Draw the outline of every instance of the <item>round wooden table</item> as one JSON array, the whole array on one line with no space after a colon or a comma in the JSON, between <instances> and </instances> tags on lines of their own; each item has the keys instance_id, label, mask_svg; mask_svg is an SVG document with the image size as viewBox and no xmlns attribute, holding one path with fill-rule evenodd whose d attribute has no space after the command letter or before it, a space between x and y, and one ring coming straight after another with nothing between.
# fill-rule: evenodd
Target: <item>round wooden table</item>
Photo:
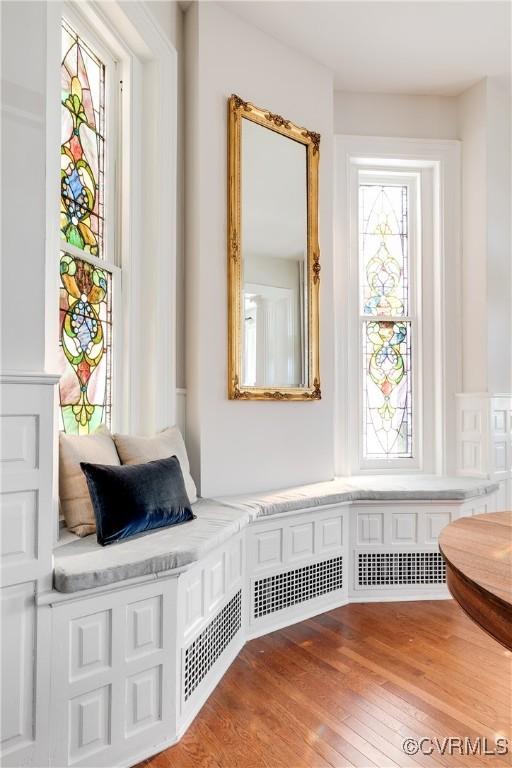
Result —
<instances>
[{"instance_id":1,"label":"round wooden table","mask_svg":"<svg viewBox=\"0 0 512 768\"><path fill-rule=\"evenodd\" d=\"M499 512L461 518L453 522L442 530L439 540L440 549L447 566L447 582L450 592L470 618L508 649L512 651L512 512Z\"/></svg>"}]
</instances>

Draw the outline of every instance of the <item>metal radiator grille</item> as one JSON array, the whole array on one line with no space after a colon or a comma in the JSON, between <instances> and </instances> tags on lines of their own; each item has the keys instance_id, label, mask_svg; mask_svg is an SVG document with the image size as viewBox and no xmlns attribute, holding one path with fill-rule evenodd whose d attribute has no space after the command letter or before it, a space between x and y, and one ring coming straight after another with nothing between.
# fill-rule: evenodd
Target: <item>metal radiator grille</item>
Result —
<instances>
[{"instance_id":1,"label":"metal radiator grille","mask_svg":"<svg viewBox=\"0 0 512 768\"><path fill-rule=\"evenodd\" d=\"M358 553L358 586L363 587L394 585L423 585L442 584L446 582L446 567L440 552L412 552L408 553Z\"/></svg>"},{"instance_id":2,"label":"metal radiator grille","mask_svg":"<svg viewBox=\"0 0 512 768\"><path fill-rule=\"evenodd\" d=\"M185 651L184 690L184 700L186 701L206 675L240 629L241 625L241 590L239 590L224 608L219 612Z\"/></svg>"},{"instance_id":3,"label":"metal radiator grille","mask_svg":"<svg viewBox=\"0 0 512 768\"><path fill-rule=\"evenodd\" d=\"M340 556L335 558L264 578L256 581L254 587L254 618L258 618L294 605L342 588L342 572L343 558Z\"/></svg>"}]
</instances>

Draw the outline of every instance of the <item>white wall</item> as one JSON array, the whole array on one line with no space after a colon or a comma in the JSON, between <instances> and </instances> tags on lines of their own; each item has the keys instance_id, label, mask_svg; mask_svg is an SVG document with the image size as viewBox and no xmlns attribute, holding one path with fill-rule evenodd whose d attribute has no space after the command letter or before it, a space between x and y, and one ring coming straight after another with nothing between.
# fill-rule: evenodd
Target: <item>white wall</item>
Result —
<instances>
[{"instance_id":1,"label":"white wall","mask_svg":"<svg viewBox=\"0 0 512 768\"><path fill-rule=\"evenodd\" d=\"M457 98L445 96L404 95L390 94L351 93L336 91L334 95L334 130L335 134L436 139L458 139L457 110Z\"/></svg>"},{"instance_id":2,"label":"white wall","mask_svg":"<svg viewBox=\"0 0 512 768\"><path fill-rule=\"evenodd\" d=\"M178 70L178 112L177 135L177 200L176 223L176 387L181 388L185 387L186 382L185 369L185 346L186 342L185 323L185 274L184 211L185 121L185 101L184 86L185 82L184 67L184 14L178 3L173 0L150 0L147 5L163 33L175 48L177 52Z\"/></svg>"},{"instance_id":3,"label":"white wall","mask_svg":"<svg viewBox=\"0 0 512 768\"><path fill-rule=\"evenodd\" d=\"M487 78L466 91L459 97L459 133L462 140L462 200L463 264L462 268L463 392L511 393L512 389L512 344L511 340L512 312L511 290L512 266L510 221L511 213L510 80Z\"/></svg>"},{"instance_id":4,"label":"white wall","mask_svg":"<svg viewBox=\"0 0 512 768\"><path fill-rule=\"evenodd\" d=\"M191 5L185 16L187 56L187 216L186 235L187 269L187 425L193 469L203 495L255 490L330 478L333 473L333 389L332 198L332 76L327 70L244 22L214 2ZM242 402L227 400L227 300L226 237L227 98L234 92L244 98L322 134L320 169L321 327L321 372L324 399L314 403Z\"/></svg>"},{"instance_id":5,"label":"white wall","mask_svg":"<svg viewBox=\"0 0 512 768\"><path fill-rule=\"evenodd\" d=\"M487 78L487 265L488 269L487 286L487 297L488 313L487 332L489 369L488 374L488 392L493 393L512 393L512 271L511 212L511 79Z\"/></svg>"},{"instance_id":6,"label":"white wall","mask_svg":"<svg viewBox=\"0 0 512 768\"><path fill-rule=\"evenodd\" d=\"M1 302L0 314L2 339L0 368L5 371L40 371L44 370L45 306L45 152L46 63L46 4L41 2L1 2L0 6L1 20L1 108L2 130L1 167Z\"/></svg>"},{"instance_id":7,"label":"white wall","mask_svg":"<svg viewBox=\"0 0 512 768\"><path fill-rule=\"evenodd\" d=\"M461 95L459 108L460 134L462 141L462 248L463 252L462 267L462 334L463 392L485 392L487 388L487 265L486 261L487 247L487 228L486 205L487 196L486 107L486 81L481 81Z\"/></svg>"}]
</instances>

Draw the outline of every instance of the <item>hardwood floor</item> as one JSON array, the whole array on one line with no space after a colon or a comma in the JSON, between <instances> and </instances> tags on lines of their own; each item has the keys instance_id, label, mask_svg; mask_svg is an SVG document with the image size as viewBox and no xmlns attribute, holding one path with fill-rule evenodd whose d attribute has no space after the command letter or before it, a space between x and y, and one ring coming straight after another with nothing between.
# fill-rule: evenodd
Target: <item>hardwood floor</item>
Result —
<instances>
[{"instance_id":1,"label":"hardwood floor","mask_svg":"<svg viewBox=\"0 0 512 768\"><path fill-rule=\"evenodd\" d=\"M512 655L469 620L455 602L451 601L351 604L247 643L180 743L141 764L148 768L335 768L346 766L386 768L390 766L512 766ZM452 743L452 754L439 752L434 743L432 754L407 755L402 749L403 739L470 738L473 745L480 736L482 750L493 751L498 734L510 739L510 752L506 755L461 755L458 746ZM423 750L428 751L430 743L425 741Z\"/></svg>"}]
</instances>

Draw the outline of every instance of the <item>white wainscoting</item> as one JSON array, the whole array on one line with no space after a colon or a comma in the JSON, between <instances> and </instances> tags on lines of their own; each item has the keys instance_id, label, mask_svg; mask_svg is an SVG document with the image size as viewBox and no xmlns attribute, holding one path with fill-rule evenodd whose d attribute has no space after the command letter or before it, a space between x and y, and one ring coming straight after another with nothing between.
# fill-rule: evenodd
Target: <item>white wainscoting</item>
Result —
<instances>
[{"instance_id":1,"label":"white wainscoting","mask_svg":"<svg viewBox=\"0 0 512 768\"><path fill-rule=\"evenodd\" d=\"M45 634L46 614L36 609L35 596L38 584L48 584L51 577L53 534L55 524L53 453L54 437L53 422L54 388L56 376L22 374L2 375L0 379L0 469L1 473L0 520L2 549L1 562L2 657L1 664L2 694L1 757L3 766L45 765L48 759L49 667L48 663L49 637Z\"/></svg>"},{"instance_id":2,"label":"white wainscoting","mask_svg":"<svg viewBox=\"0 0 512 768\"><path fill-rule=\"evenodd\" d=\"M438 545L438 537L443 528L457 518L496 510L496 493L466 501L423 501L409 502L385 501L357 502L352 505L350 531L350 568L349 601L354 602L427 599L437 599L448 597L445 566Z\"/></svg>"},{"instance_id":3,"label":"white wainscoting","mask_svg":"<svg viewBox=\"0 0 512 768\"><path fill-rule=\"evenodd\" d=\"M1 378L2 409L0 413L2 488L0 518L3 534L1 609L2 613L2 764L6 766L130 766L178 741L248 639L352 601L422 599L447 596L437 542L440 531L452 518L496 509L496 493L465 502L354 502L298 511L256 520L191 567L67 595L52 590L52 533L56 516L53 460L55 437L53 413L55 377L27 375ZM510 458L510 400L496 397L490 404L488 438L482 433L480 444L496 445L494 472L502 484L511 480L499 475ZM484 420L465 413L466 432L473 439Z\"/></svg>"},{"instance_id":4,"label":"white wainscoting","mask_svg":"<svg viewBox=\"0 0 512 768\"><path fill-rule=\"evenodd\" d=\"M244 535L239 533L187 570L139 579L139 583L119 584L101 592L93 590L70 594L52 593L41 596L41 608L47 603L52 613L51 644L51 709L49 766L130 766L176 742L185 731L242 647L245 639L242 591L245 568Z\"/></svg>"},{"instance_id":5,"label":"white wainscoting","mask_svg":"<svg viewBox=\"0 0 512 768\"><path fill-rule=\"evenodd\" d=\"M247 546L246 601L248 614L247 637L255 637L299 621L347 602L348 562L348 518L351 504L341 504L330 507L280 515L267 519L263 518L250 525L246 532Z\"/></svg>"},{"instance_id":6,"label":"white wainscoting","mask_svg":"<svg viewBox=\"0 0 512 768\"><path fill-rule=\"evenodd\" d=\"M147 755L152 747L173 742L176 731L175 680L177 577L83 598L81 594L52 606L52 674L51 697L52 706L50 764L55 766L84 765L105 766L134 764L139 756Z\"/></svg>"},{"instance_id":7,"label":"white wainscoting","mask_svg":"<svg viewBox=\"0 0 512 768\"><path fill-rule=\"evenodd\" d=\"M491 395L484 393L457 395L457 474L486 477L500 483L497 506L498 510L510 509L512 504L512 394Z\"/></svg>"}]
</instances>

